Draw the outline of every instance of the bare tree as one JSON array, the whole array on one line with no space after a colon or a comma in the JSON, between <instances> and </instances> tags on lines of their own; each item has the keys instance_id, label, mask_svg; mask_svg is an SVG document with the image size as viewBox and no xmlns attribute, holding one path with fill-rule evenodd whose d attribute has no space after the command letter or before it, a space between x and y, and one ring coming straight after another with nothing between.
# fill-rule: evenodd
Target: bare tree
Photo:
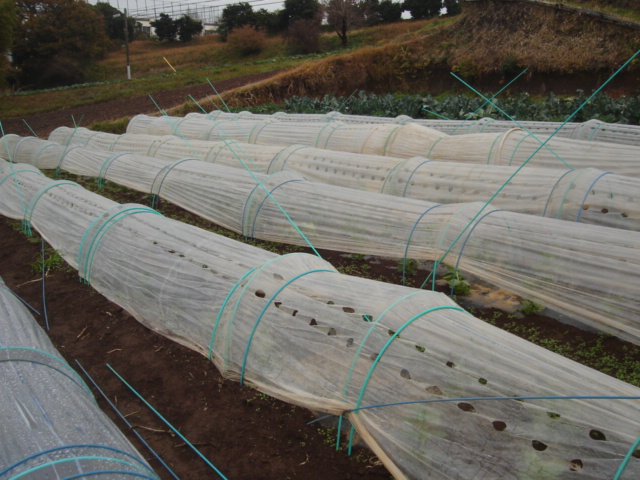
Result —
<instances>
[{"instance_id":1,"label":"bare tree","mask_svg":"<svg viewBox=\"0 0 640 480\"><path fill-rule=\"evenodd\" d=\"M348 33L364 23L365 13L362 7L360 0L324 0L328 24L334 29L341 41L343 46L348 46Z\"/></svg>"}]
</instances>

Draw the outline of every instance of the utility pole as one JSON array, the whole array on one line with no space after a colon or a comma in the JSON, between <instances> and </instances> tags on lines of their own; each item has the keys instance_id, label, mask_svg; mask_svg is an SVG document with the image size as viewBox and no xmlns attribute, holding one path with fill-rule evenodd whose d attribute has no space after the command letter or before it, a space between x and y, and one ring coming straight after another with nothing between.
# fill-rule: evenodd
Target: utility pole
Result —
<instances>
[{"instance_id":1,"label":"utility pole","mask_svg":"<svg viewBox=\"0 0 640 480\"><path fill-rule=\"evenodd\" d=\"M130 62L129 55L129 46L128 31L128 27L127 10L125 7L124 12L124 31L125 43L126 61L127 79L130 80L131 78Z\"/></svg>"}]
</instances>

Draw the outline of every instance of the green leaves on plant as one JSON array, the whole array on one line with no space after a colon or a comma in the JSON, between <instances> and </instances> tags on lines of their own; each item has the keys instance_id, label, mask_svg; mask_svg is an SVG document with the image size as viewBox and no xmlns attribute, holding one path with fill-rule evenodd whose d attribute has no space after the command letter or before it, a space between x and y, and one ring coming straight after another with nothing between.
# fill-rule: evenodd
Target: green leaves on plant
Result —
<instances>
[{"instance_id":1,"label":"green leaves on plant","mask_svg":"<svg viewBox=\"0 0 640 480\"><path fill-rule=\"evenodd\" d=\"M471 284L462 276L458 270L453 267L446 265L449 272L443 275L443 279L447 281L449 287L453 289L454 294L462 296L467 295L471 292Z\"/></svg>"},{"instance_id":2,"label":"green leaves on plant","mask_svg":"<svg viewBox=\"0 0 640 480\"><path fill-rule=\"evenodd\" d=\"M521 312L526 315L536 314L537 313L544 309L544 306L533 301L528 299L522 299L520 302L521 308Z\"/></svg>"},{"instance_id":3,"label":"green leaves on plant","mask_svg":"<svg viewBox=\"0 0 640 480\"><path fill-rule=\"evenodd\" d=\"M440 118L477 120L486 117L503 120L507 120L499 110L504 110L513 118L524 121L565 121L587 98L584 91L578 89L574 97L561 97L551 94L546 98L539 100L532 99L526 92L502 99L494 99L492 104L486 104L482 98L464 95L450 95L443 97L434 97L430 95L374 95L362 91L350 97L327 95L321 98L303 97L293 97L285 101L284 111L291 113L325 113L336 111L346 114L393 117L407 115L413 118ZM634 97L615 99L601 94L583 107L572 120L576 122L582 122L592 119L598 119L605 122L616 123L640 124L640 95Z\"/></svg>"},{"instance_id":4,"label":"green leaves on plant","mask_svg":"<svg viewBox=\"0 0 640 480\"><path fill-rule=\"evenodd\" d=\"M57 251L53 251L50 255L43 259L41 255L38 255L38 259L30 264L31 267L34 273L39 274L43 273L47 274L50 270L54 270L60 268L63 264L63 260Z\"/></svg>"}]
</instances>

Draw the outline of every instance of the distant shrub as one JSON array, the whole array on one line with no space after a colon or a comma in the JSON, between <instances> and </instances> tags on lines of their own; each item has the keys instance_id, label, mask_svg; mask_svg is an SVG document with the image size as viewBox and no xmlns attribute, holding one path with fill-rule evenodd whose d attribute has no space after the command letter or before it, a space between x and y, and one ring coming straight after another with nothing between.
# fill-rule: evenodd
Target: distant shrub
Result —
<instances>
[{"instance_id":1,"label":"distant shrub","mask_svg":"<svg viewBox=\"0 0 640 480\"><path fill-rule=\"evenodd\" d=\"M168 14L161 13L158 19L150 22L151 26L155 28L155 33L159 41L174 41L178 33L179 26L177 22L172 19Z\"/></svg>"},{"instance_id":2,"label":"distant shrub","mask_svg":"<svg viewBox=\"0 0 640 480\"><path fill-rule=\"evenodd\" d=\"M505 59L501 66L500 70L503 75L510 76L514 76L518 74L522 71L524 67L520 63L518 57L512 54Z\"/></svg>"},{"instance_id":3,"label":"distant shrub","mask_svg":"<svg viewBox=\"0 0 640 480\"><path fill-rule=\"evenodd\" d=\"M234 31L228 35L228 43L231 49L244 56L259 53L265 48L267 42L266 33L256 30L256 28L251 26L246 25L234 30Z\"/></svg>"},{"instance_id":4,"label":"distant shrub","mask_svg":"<svg viewBox=\"0 0 640 480\"><path fill-rule=\"evenodd\" d=\"M58 54L49 59L45 64L41 64L41 68L39 72L39 82L43 85L54 86L69 85L81 83L85 80L85 67L81 61L69 55L63 54Z\"/></svg>"},{"instance_id":5,"label":"distant shrub","mask_svg":"<svg viewBox=\"0 0 640 480\"><path fill-rule=\"evenodd\" d=\"M178 36L181 42L187 42L192 41L193 37L202 33L203 27L202 21L191 18L189 15L184 15L176 21L178 28Z\"/></svg>"},{"instance_id":6,"label":"distant shrub","mask_svg":"<svg viewBox=\"0 0 640 480\"><path fill-rule=\"evenodd\" d=\"M8 84L7 78L8 79L16 76L14 72L12 76L12 69L10 63L5 55L0 55L0 91L5 88Z\"/></svg>"},{"instance_id":7,"label":"distant shrub","mask_svg":"<svg viewBox=\"0 0 640 480\"><path fill-rule=\"evenodd\" d=\"M291 24L286 33L286 39L287 45L292 53L299 54L303 54L318 53L321 49L320 35L321 31L320 22L315 19L300 19Z\"/></svg>"}]
</instances>

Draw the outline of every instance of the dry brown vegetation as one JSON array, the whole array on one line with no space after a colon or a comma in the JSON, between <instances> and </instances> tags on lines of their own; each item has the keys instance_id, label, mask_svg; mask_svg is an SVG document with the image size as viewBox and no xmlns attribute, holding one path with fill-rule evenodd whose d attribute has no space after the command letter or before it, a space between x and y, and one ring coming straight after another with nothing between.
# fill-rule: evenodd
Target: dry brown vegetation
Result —
<instances>
[{"instance_id":1,"label":"dry brown vegetation","mask_svg":"<svg viewBox=\"0 0 640 480\"><path fill-rule=\"evenodd\" d=\"M196 36L191 42L185 43L174 42L169 44L157 42L150 40L138 40L130 44L130 61L134 78L138 78L161 74L171 74L172 71L167 61L179 72L199 69L229 63L231 64L250 60L254 61L275 56L284 56L288 54L278 37L265 38L263 42L262 55L254 55L249 58L245 55L237 55L228 43L220 41L217 35ZM110 52L107 57L98 63L93 71L91 80L100 81L122 78L122 69L124 65L124 51Z\"/></svg>"},{"instance_id":2,"label":"dry brown vegetation","mask_svg":"<svg viewBox=\"0 0 640 480\"><path fill-rule=\"evenodd\" d=\"M565 0L560 3L577 7L601 12L610 15L622 18L629 20L640 21L640 6L637 0Z\"/></svg>"},{"instance_id":3,"label":"dry brown vegetation","mask_svg":"<svg viewBox=\"0 0 640 480\"><path fill-rule=\"evenodd\" d=\"M228 43L229 47L241 55L247 55L260 53L265 47L267 43L267 35L263 32L258 30L254 27L247 25L236 29L228 35Z\"/></svg>"},{"instance_id":4,"label":"dry brown vegetation","mask_svg":"<svg viewBox=\"0 0 640 480\"><path fill-rule=\"evenodd\" d=\"M520 64L540 72L554 72L561 71L567 74L583 71L595 71L619 65L629 58L640 46L640 31L603 22L589 17L518 2L485 2L472 5L460 19L454 32L450 31L444 35L440 47L453 43L450 47L452 65L461 69L465 63L474 60L477 70L476 74L499 71L509 59L515 59Z\"/></svg>"},{"instance_id":5,"label":"dry brown vegetation","mask_svg":"<svg viewBox=\"0 0 640 480\"><path fill-rule=\"evenodd\" d=\"M162 43L149 40L138 40L130 43L130 61L134 78L138 78L161 74L171 74L172 70L164 59L168 60L174 68L180 72L205 68L225 64L231 65L237 63L286 56L296 52L288 46L284 38L280 36L263 36L259 39L261 46L260 51L249 53L239 52L232 42L222 42L217 35L196 36L190 43ZM423 29L446 24L447 20L437 20L428 22L424 21L406 21L359 30L351 33L354 45L380 45L405 40ZM123 49L109 53L106 58L97 63L91 75L90 81L101 81L122 78L125 62ZM323 33L321 41L321 51L334 51L339 45L334 33Z\"/></svg>"},{"instance_id":6,"label":"dry brown vegetation","mask_svg":"<svg viewBox=\"0 0 640 480\"><path fill-rule=\"evenodd\" d=\"M120 81L116 84L85 85L51 91L33 92L27 95L3 96L0 102L0 119L19 117L68 108L120 100L139 96L155 95L161 92L205 84L207 78L216 83L229 79L288 68L317 61L315 57L290 56L293 52L281 36L265 37L261 52L248 55L237 52L229 43L220 41L217 35L197 36L191 43L161 43L148 40L138 40L130 43L130 62L133 80L123 81L126 76L124 48L110 53L94 66L88 77L89 82ZM353 45L366 46L395 42L397 36L401 39L409 37L414 32L444 24L445 20L435 21L412 21L363 29L352 33ZM338 42L335 34L324 33L321 37L321 50L338 56L340 51L336 50Z\"/></svg>"},{"instance_id":7,"label":"dry brown vegetation","mask_svg":"<svg viewBox=\"0 0 640 480\"><path fill-rule=\"evenodd\" d=\"M640 30L615 25L572 12L534 5L523 1L481 0L474 2L464 2L462 16L403 22L358 30L351 33L350 43L354 49L342 53L333 50L338 43L335 34L323 34L322 49L334 51L332 55L323 59L308 57L281 57L288 54L287 46L281 37L268 37L261 53L243 56L214 36L198 37L188 44L161 44L149 41L139 41L131 43L131 62L134 80L113 85L100 85L22 96L4 97L0 107L0 118L17 117L69 107L112 101L117 98L128 98L204 84L207 77L215 83L231 78L274 70L291 69L269 81L241 88L225 97L229 105L243 107L268 103L281 103L292 96L321 96L328 93L349 96L356 90L378 93L423 93L440 94L469 92L449 74L454 72L481 90L494 91L525 68L529 71L506 94L519 91L543 95L553 92L560 95L575 95L578 87L588 93L604 82L610 74L640 47ZM607 92L611 97L640 93L640 64L637 59L609 87ZM93 80L121 79L124 74L124 51L112 53L95 68ZM630 0L577 0L562 2L586 8L603 8L604 4L640 13ZM177 113L186 113L198 108L189 101ZM164 58L179 72L174 74Z\"/></svg>"},{"instance_id":8,"label":"dry brown vegetation","mask_svg":"<svg viewBox=\"0 0 640 480\"><path fill-rule=\"evenodd\" d=\"M449 75L451 71L479 86L495 87L524 69L529 68L527 80L520 83L520 89L534 93L546 93L548 81L555 79L556 93L562 93L562 81L572 85L571 93L575 93L575 83L581 84L586 91L598 85L640 48L640 30L604 22L594 18L526 3L481 0L465 4L463 14L446 24L435 24L440 28L433 28L435 20L426 23L421 29L391 43L368 47L298 68L259 85L240 89L227 95L229 105L246 106L280 102L292 96L318 96L329 92L348 96L355 88L377 93L392 92L434 93L465 90ZM624 75L627 85L640 79L639 63L633 62Z\"/></svg>"}]
</instances>

